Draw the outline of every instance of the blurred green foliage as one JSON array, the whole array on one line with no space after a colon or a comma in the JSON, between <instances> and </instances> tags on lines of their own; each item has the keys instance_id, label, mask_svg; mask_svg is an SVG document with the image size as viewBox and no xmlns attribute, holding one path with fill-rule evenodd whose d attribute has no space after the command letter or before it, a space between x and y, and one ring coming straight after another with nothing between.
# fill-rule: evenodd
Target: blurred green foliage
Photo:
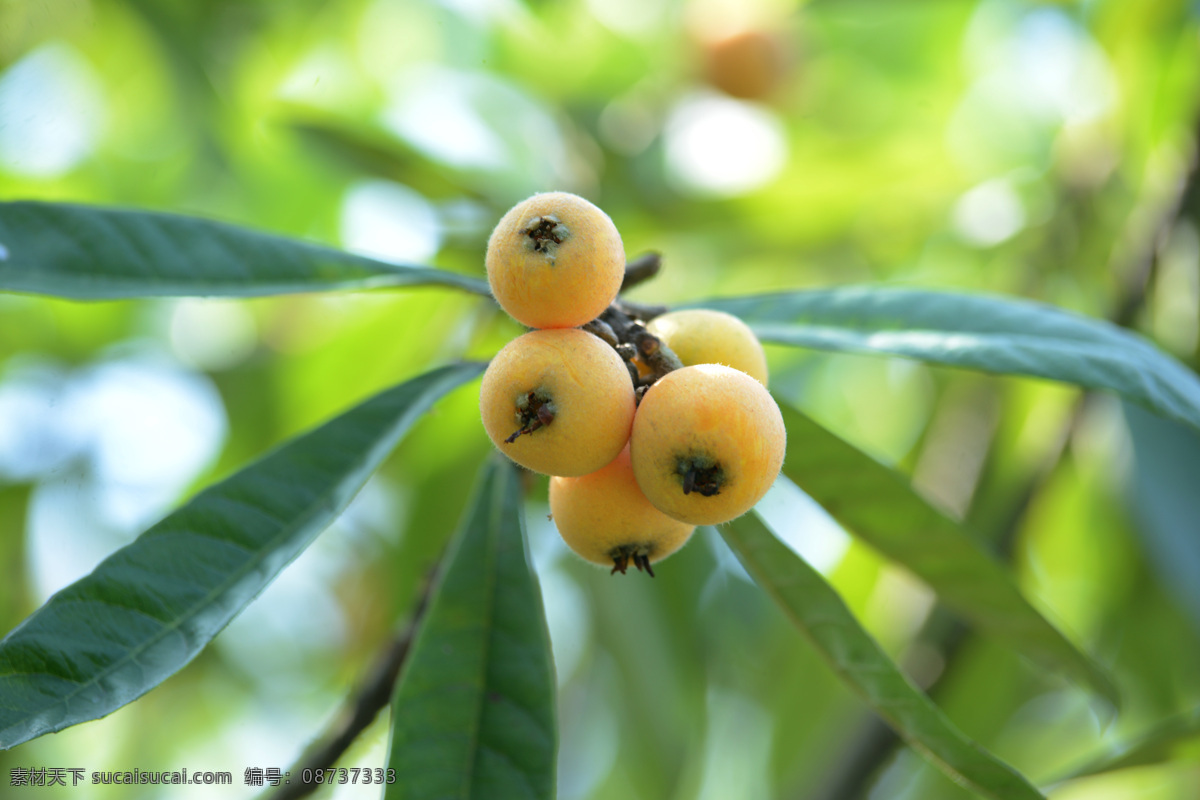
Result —
<instances>
[{"instance_id":1,"label":"blurred green foliage","mask_svg":"<svg viewBox=\"0 0 1200 800\"><path fill-rule=\"evenodd\" d=\"M663 251L664 274L632 295L655 302L867 281L1005 292L1128 323L1194 368L1200 363L1200 202L1194 188L1172 213L1195 149L1200 93L1200 8L1185 0L904 0L529 0L304 0L292 3L162 0L0 0L0 196L175 210L480 276L485 237L506 208L535 190L564 189L585 195L612 215L630 252ZM1196 459L1196 444L1127 424L1117 402L1034 380L985 377L905 362L770 348L774 388L841 436L912 475L916 485L1011 560L1027 596L1113 672L1127 701L1115 724L1101 724L1083 692L1046 676L996 643L954 628L919 582L854 541L819 565L863 622L964 731L1038 783L1054 779L1167 718L1200 705L1200 620L1195 609L1197 517L1160 505L1145 475ZM458 357L487 357L519 329L480 299L429 288L250 300L79 303L0 294L0 621L5 631L186 495L377 390ZM568 555L544 518L544 482L533 481L528 530L547 604L560 685L561 799L962 798L966 792L878 734L869 711L841 686L709 530L663 566L656 581L611 578ZM470 495L473 476L489 451L468 387L424 418L346 514L189 668L120 713L0 754L0 766L232 770L239 787L245 766L287 767L329 719L390 631L402 624ZM1197 797L1200 782L1194 747L1164 762L1056 785L1053 800ZM767 94L747 101L720 92L714 42L739 30L766 31L782 55ZM211 448L190 444L170 392L153 415L100 399L115 366L140 371L205 410ZM346 763L381 764L387 734L380 721L350 753ZM149 450L174 469L160 481L122 469ZM89 797L135 797L91 786Z\"/></svg>"}]
</instances>

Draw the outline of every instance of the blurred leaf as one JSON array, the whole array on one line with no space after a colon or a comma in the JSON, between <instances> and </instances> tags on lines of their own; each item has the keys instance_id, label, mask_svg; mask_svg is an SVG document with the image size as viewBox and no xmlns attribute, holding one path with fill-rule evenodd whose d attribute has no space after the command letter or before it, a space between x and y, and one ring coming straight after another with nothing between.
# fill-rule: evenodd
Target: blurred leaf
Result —
<instances>
[{"instance_id":1,"label":"blurred leaf","mask_svg":"<svg viewBox=\"0 0 1200 800\"><path fill-rule=\"evenodd\" d=\"M941 601L976 625L982 631L998 638L1046 668L1060 672L1085 685L1116 707L1119 692L1101 668L1069 641L1024 598L1007 571L958 524L921 498L902 475L878 462L788 405L780 403L788 434L783 472L844 526L887 557L903 565L933 588Z\"/></svg>"},{"instance_id":2,"label":"blurred leaf","mask_svg":"<svg viewBox=\"0 0 1200 800\"><path fill-rule=\"evenodd\" d=\"M847 287L707 300L690 305L727 311L744 319L763 341L828 350L905 356L926 361L993 372L1036 376L1115 392L1162 415L1200 429L1200 377L1143 339L1104 321L1083 317L1046 305L1015 299L901 288Z\"/></svg>"},{"instance_id":3,"label":"blurred leaf","mask_svg":"<svg viewBox=\"0 0 1200 800\"><path fill-rule=\"evenodd\" d=\"M1020 775L962 734L926 694L911 683L855 618L837 593L818 572L775 537L755 515L749 513L718 529L749 574L774 600L852 689L862 696L909 745L958 782L987 797L1008 800L1044 797Z\"/></svg>"},{"instance_id":4,"label":"blurred leaf","mask_svg":"<svg viewBox=\"0 0 1200 800\"><path fill-rule=\"evenodd\" d=\"M1193 621L1200 626L1200 495L1197 491L1197 478L1200 474L1200 435L1169 421L1157 418L1136 407L1126 405L1124 410L1133 445L1135 464L1132 480L1134 504L1139 523L1138 532L1157 571L1183 603Z\"/></svg>"},{"instance_id":5,"label":"blurred leaf","mask_svg":"<svg viewBox=\"0 0 1200 800\"><path fill-rule=\"evenodd\" d=\"M7 484L4 478L0 478L0 625L6 628L28 613L27 603L26 554L27 541L25 536L20 534L24 529L32 487L27 484Z\"/></svg>"},{"instance_id":6,"label":"blurred leaf","mask_svg":"<svg viewBox=\"0 0 1200 800\"><path fill-rule=\"evenodd\" d=\"M471 198L478 199L478 193L453 178L449 170L438 163L424 157L393 134L378 128L363 120L356 120L353 125L316 109L296 106L280 122L300 138L309 149L354 172L364 172L401 183L434 200Z\"/></svg>"},{"instance_id":7,"label":"blurred leaf","mask_svg":"<svg viewBox=\"0 0 1200 800\"><path fill-rule=\"evenodd\" d=\"M0 748L8 748L43 734L102 717L141 696L187 664L200 650L337 516L410 427L438 398L481 373L484 365L472 363L442 367L379 394L320 427L289 442L237 474L205 490L104 561L92 573L64 589L0 641Z\"/></svg>"},{"instance_id":8,"label":"blurred leaf","mask_svg":"<svg viewBox=\"0 0 1200 800\"><path fill-rule=\"evenodd\" d=\"M1200 706L1188 712L1176 716L1158 725L1129 744L1114 749L1110 754L1094 760L1059 780L1069 780L1095 774L1158 763L1170 759L1176 746L1200 738Z\"/></svg>"},{"instance_id":9,"label":"blurred leaf","mask_svg":"<svg viewBox=\"0 0 1200 800\"><path fill-rule=\"evenodd\" d=\"M390 264L311 243L204 219L161 213L35 202L0 203L0 291L28 292L77 299L102 299L189 295L242 297L339 289L418 285L447 285L488 296L487 281L427 267Z\"/></svg>"},{"instance_id":10,"label":"blurred leaf","mask_svg":"<svg viewBox=\"0 0 1200 800\"><path fill-rule=\"evenodd\" d=\"M396 771L397 781L387 787L386 799L439 798L554 798L557 743L554 670L540 591L526 551L518 472L506 459L496 456L485 465L476 494L397 687L392 706L392 732L388 767Z\"/></svg>"}]
</instances>

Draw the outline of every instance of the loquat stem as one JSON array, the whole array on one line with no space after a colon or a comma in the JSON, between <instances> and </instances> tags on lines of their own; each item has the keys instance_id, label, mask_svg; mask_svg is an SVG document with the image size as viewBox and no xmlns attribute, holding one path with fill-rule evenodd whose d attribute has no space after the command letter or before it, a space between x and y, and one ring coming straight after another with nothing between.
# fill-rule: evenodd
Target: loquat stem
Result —
<instances>
[{"instance_id":1,"label":"loquat stem","mask_svg":"<svg viewBox=\"0 0 1200 800\"><path fill-rule=\"evenodd\" d=\"M656 317L666 313L669 309L668 306L656 304L655 305L638 303L624 299L620 299L615 303L629 316L640 320L644 322L648 322Z\"/></svg>"},{"instance_id":2,"label":"loquat stem","mask_svg":"<svg viewBox=\"0 0 1200 800\"><path fill-rule=\"evenodd\" d=\"M434 582L432 574L427 579L408 624L385 643L378 657L329 729L309 747L288 772L298 776L304 771L319 771L333 767L349 747L374 720L378 714L388 703L401 669L408 655L418 627L428 606ZM297 800L310 794L318 788L319 784L296 781L282 785L269 796L269 800Z\"/></svg>"},{"instance_id":3,"label":"loquat stem","mask_svg":"<svg viewBox=\"0 0 1200 800\"><path fill-rule=\"evenodd\" d=\"M660 271L662 262L661 254L652 251L643 254L626 263L625 274L619 291L623 292L654 277Z\"/></svg>"},{"instance_id":4,"label":"loquat stem","mask_svg":"<svg viewBox=\"0 0 1200 800\"><path fill-rule=\"evenodd\" d=\"M614 302L600 316L580 328L611 344L625 362L637 394L635 400L640 403L644 390L671 371L682 368L683 364L676 354L660 339L648 331L641 323L652 316L666 311L666 307L653 307L638 308L638 313L632 315L633 308L628 303ZM648 378L642 378L634 360L639 357L653 372ZM651 314L643 316L644 308L649 308Z\"/></svg>"},{"instance_id":5,"label":"loquat stem","mask_svg":"<svg viewBox=\"0 0 1200 800\"><path fill-rule=\"evenodd\" d=\"M631 338L641 357L654 371L656 379L664 376L670 372L683 367L681 360L667 345L640 325L636 324L631 327Z\"/></svg>"},{"instance_id":6,"label":"loquat stem","mask_svg":"<svg viewBox=\"0 0 1200 800\"><path fill-rule=\"evenodd\" d=\"M619 348L621 341L611 326L600 317L581 326L582 330L591 333L604 341L614 348Z\"/></svg>"}]
</instances>

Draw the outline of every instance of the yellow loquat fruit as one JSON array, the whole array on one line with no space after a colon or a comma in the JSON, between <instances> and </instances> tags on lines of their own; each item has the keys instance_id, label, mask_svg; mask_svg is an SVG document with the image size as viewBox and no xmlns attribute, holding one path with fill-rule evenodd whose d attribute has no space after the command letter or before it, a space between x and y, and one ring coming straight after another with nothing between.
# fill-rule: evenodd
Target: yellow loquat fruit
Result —
<instances>
[{"instance_id":1,"label":"yellow loquat fruit","mask_svg":"<svg viewBox=\"0 0 1200 800\"><path fill-rule=\"evenodd\" d=\"M693 524L719 524L738 517L757 503L774 481L782 465L787 435L779 408L761 383L740 370L724 365L702 364L672 371L654 384L644 395L635 418L630 441L632 466L639 486L653 505L672 518Z\"/></svg>"},{"instance_id":2,"label":"yellow loquat fruit","mask_svg":"<svg viewBox=\"0 0 1200 800\"><path fill-rule=\"evenodd\" d=\"M685 366L704 364L723 364L745 372L765 386L769 380L766 357L761 344L749 326L739 318L725 312L706 309L686 309L665 313L647 323L647 330L663 341L678 357Z\"/></svg>"},{"instance_id":3,"label":"yellow loquat fruit","mask_svg":"<svg viewBox=\"0 0 1200 800\"><path fill-rule=\"evenodd\" d=\"M627 443L635 410L634 388L625 364L609 344L579 329L533 330L511 341L494 357L483 377L480 395L480 408L484 427L495 446L523 467L543 474L579 477L610 463Z\"/></svg>"},{"instance_id":4,"label":"yellow loquat fruit","mask_svg":"<svg viewBox=\"0 0 1200 800\"><path fill-rule=\"evenodd\" d=\"M590 562L612 567L612 571L624 573L629 563L653 576L650 565L677 551L688 540L695 526L669 517L654 507L639 488L632 469L629 448L625 447L612 462L597 471L578 477L555 477L550 479L549 500L552 517L563 539L573 551Z\"/></svg>"},{"instance_id":5,"label":"yellow loquat fruit","mask_svg":"<svg viewBox=\"0 0 1200 800\"><path fill-rule=\"evenodd\" d=\"M579 326L597 317L616 297L624 276L625 259L622 241L614 224L604 212L583 198L568 193L553 192L535 195L513 207L498 223L489 240L486 257L487 275L493 296L505 311L519 322L533 328L567 328Z\"/></svg>"},{"instance_id":6,"label":"yellow loquat fruit","mask_svg":"<svg viewBox=\"0 0 1200 800\"><path fill-rule=\"evenodd\" d=\"M786 79L792 59L786 41L781 37L762 31L752 30L737 32L705 44L705 71L708 81L714 86L734 97L750 100L762 100L768 98Z\"/></svg>"}]
</instances>

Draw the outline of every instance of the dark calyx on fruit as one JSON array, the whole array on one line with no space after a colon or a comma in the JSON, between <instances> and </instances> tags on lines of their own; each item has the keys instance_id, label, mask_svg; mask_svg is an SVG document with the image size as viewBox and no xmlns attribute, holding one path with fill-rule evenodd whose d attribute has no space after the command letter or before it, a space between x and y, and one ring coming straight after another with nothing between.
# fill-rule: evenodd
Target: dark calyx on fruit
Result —
<instances>
[{"instance_id":1,"label":"dark calyx on fruit","mask_svg":"<svg viewBox=\"0 0 1200 800\"><path fill-rule=\"evenodd\" d=\"M678 459L676 470L681 477L683 493L689 495L694 492L706 497L710 497L719 494L721 488L726 482L725 474L720 464L708 458L702 457L687 457Z\"/></svg>"},{"instance_id":2,"label":"dark calyx on fruit","mask_svg":"<svg viewBox=\"0 0 1200 800\"><path fill-rule=\"evenodd\" d=\"M532 245L535 252L544 253L552 257L558 245L562 243L569 235L569 230L552 214L533 218L526 226L525 233L532 241Z\"/></svg>"},{"instance_id":3,"label":"dark calyx on fruit","mask_svg":"<svg viewBox=\"0 0 1200 800\"><path fill-rule=\"evenodd\" d=\"M625 574L630 562L640 571L645 571L651 577L656 577L650 563L647 548L640 545L622 545L611 552L614 564L610 574L620 573Z\"/></svg>"},{"instance_id":4,"label":"dark calyx on fruit","mask_svg":"<svg viewBox=\"0 0 1200 800\"><path fill-rule=\"evenodd\" d=\"M540 392L532 391L520 398L517 403L517 419L520 426L515 432L505 439L505 443L513 443L521 434L529 434L543 427L549 426L555 420L556 410L551 400Z\"/></svg>"}]
</instances>

